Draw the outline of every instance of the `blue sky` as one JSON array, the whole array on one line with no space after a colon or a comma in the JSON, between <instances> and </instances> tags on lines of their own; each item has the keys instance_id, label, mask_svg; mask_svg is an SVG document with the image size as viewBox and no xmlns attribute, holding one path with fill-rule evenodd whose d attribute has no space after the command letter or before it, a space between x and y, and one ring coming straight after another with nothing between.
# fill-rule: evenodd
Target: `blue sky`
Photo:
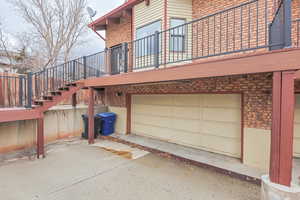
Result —
<instances>
[{"instance_id":1,"label":"blue sky","mask_svg":"<svg viewBox=\"0 0 300 200\"><path fill-rule=\"evenodd\" d=\"M18 15L15 11L11 4L9 4L7 0L0 0L0 7L1 11L0 14L0 18L4 26L6 32L13 33L19 32L23 32L28 27L24 21ZM76 51L76 56L81 56L91 54L103 50L104 46L104 42L94 33L90 30L89 31L86 36L87 41L89 42ZM123 0L86 0L88 1L88 5L94 9L97 10L97 14L94 19L105 14L114 8L120 5L125 1Z\"/></svg>"}]
</instances>

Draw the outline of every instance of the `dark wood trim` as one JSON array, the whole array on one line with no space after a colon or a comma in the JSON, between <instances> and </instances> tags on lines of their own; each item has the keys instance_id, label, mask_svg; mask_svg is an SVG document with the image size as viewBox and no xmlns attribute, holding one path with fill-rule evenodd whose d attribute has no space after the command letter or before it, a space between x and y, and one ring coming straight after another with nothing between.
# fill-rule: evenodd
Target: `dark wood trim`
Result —
<instances>
[{"instance_id":1,"label":"dark wood trim","mask_svg":"<svg viewBox=\"0 0 300 200\"><path fill-rule=\"evenodd\" d=\"M42 116L41 118L37 119L37 156L38 160L42 155L43 159L45 157L44 146L44 117Z\"/></svg>"},{"instance_id":2,"label":"dark wood trim","mask_svg":"<svg viewBox=\"0 0 300 200\"><path fill-rule=\"evenodd\" d=\"M72 93L72 107L76 107L77 103L77 96L75 92L73 95Z\"/></svg>"},{"instance_id":3,"label":"dark wood trim","mask_svg":"<svg viewBox=\"0 0 300 200\"><path fill-rule=\"evenodd\" d=\"M281 72L274 72L273 74L272 105L272 125L271 142L271 146L270 167L270 180L275 183L279 183L279 165L280 145L280 132L281 112Z\"/></svg>"},{"instance_id":4,"label":"dark wood trim","mask_svg":"<svg viewBox=\"0 0 300 200\"><path fill-rule=\"evenodd\" d=\"M299 70L300 68L299 60L300 54L300 48L290 48L288 49L278 50L269 52L251 53L235 56L227 58L204 59L201 61L167 68L163 68L145 71L121 74L117 75L84 80L82 82L87 86L99 87L119 85L124 85L148 83L162 82L184 80L204 78L226 76L272 72L276 71Z\"/></svg>"},{"instance_id":5,"label":"dark wood trim","mask_svg":"<svg viewBox=\"0 0 300 200\"><path fill-rule=\"evenodd\" d=\"M0 81L0 105L4 105L5 104L4 99L3 90L2 81Z\"/></svg>"},{"instance_id":6,"label":"dark wood trim","mask_svg":"<svg viewBox=\"0 0 300 200\"><path fill-rule=\"evenodd\" d=\"M287 186L291 186L293 165L293 147L294 125L294 112L295 106L294 83L294 78L295 72L286 71L288 72L282 72L282 83L281 118L281 123L280 146L280 163L279 180L279 184Z\"/></svg>"},{"instance_id":7,"label":"dark wood trim","mask_svg":"<svg viewBox=\"0 0 300 200\"><path fill-rule=\"evenodd\" d=\"M241 162L244 163L244 96L245 96L243 92L241 94Z\"/></svg>"},{"instance_id":8,"label":"dark wood trim","mask_svg":"<svg viewBox=\"0 0 300 200\"><path fill-rule=\"evenodd\" d=\"M0 110L0 123L3 122L10 122L23 120L27 120L36 119L40 118L42 114L38 110L34 109L2 109L4 110Z\"/></svg>"},{"instance_id":9,"label":"dark wood trim","mask_svg":"<svg viewBox=\"0 0 300 200\"><path fill-rule=\"evenodd\" d=\"M285 72L274 72L273 75L272 112L272 128L271 139L270 174L270 178L272 182L279 184L284 185L289 187L291 185L292 175L293 151L293 140L294 118L294 110L295 96L294 85L295 71L287 71Z\"/></svg>"},{"instance_id":10,"label":"dark wood trim","mask_svg":"<svg viewBox=\"0 0 300 200\"><path fill-rule=\"evenodd\" d=\"M94 90L91 86L89 89L89 93L88 110L88 143L90 144L94 144L94 133L95 135L94 130Z\"/></svg>"},{"instance_id":11,"label":"dark wood trim","mask_svg":"<svg viewBox=\"0 0 300 200\"><path fill-rule=\"evenodd\" d=\"M126 100L127 116L126 130L126 134L130 134L131 132L131 114L132 102L132 98L131 94L126 94Z\"/></svg>"},{"instance_id":12,"label":"dark wood trim","mask_svg":"<svg viewBox=\"0 0 300 200\"><path fill-rule=\"evenodd\" d=\"M300 70L298 70L297 72L296 70L295 76L295 80L300 80Z\"/></svg>"}]
</instances>

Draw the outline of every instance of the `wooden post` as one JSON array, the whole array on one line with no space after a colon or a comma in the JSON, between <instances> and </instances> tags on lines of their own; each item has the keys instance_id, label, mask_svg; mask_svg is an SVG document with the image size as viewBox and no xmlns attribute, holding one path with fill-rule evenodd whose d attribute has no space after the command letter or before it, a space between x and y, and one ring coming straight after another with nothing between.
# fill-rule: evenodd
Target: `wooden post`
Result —
<instances>
[{"instance_id":1,"label":"wooden post","mask_svg":"<svg viewBox=\"0 0 300 200\"><path fill-rule=\"evenodd\" d=\"M3 78L0 78L0 107L4 107L5 102L4 101L3 88L2 84L3 80Z\"/></svg>"},{"instance_id":2,"label":"wooden post","mask_svg":"<svg viewBox=\"0 0 300 200\"><path fill-rule=\"evenodd\" d=\"M43 113L40 119L39 117L37 120L37 158L39 159L41 155L44 159L45 155L44 150L44 118Z\"/></svg>"},{"instance_id":3,"label":"wooden post","mask_svg":"<svg viewBox=\"0 0 300 200\"><path fill-rule=\"evenodd\" d=\"M75 108L77 104L77 96L75 92L72 96L72 107L74 107Z\"/></svg>"},{"instance_id":4,"label":"wooden post","mask_svg":"<svg viewBox=\"0 0 300 200\"><path fill-rule=\"evenodd\" d=\"M293 140L294 118L294 106L295 102L294 89L294 85L295 71L287 71L285 72L274 72L273 77L273 94L272 99L273 99L272 122L271 147L270 174L270 178L272 182L279 184L284 185L289 187L291 185L292 175L293 151Z\"/></svg>"},{"instance_id":5,"label":"wooden post","mask_svg":"<svg viewBox=\"0 0 300 200\"><path fill-rule=\"evenodd\" d=\"M126 133L127 135L131 133L131 105L132 103L131 98L131 94L126 94L126 100L127 114L127 118L126 129Z\"/></svg>"},{"instance_id":6,"label":"wooden post","mask_svg":"<svg viewBox=\"0 0 300 200\"><path fill-rule=\"evenodd\" d=\"M88 112L88 140L89 144L93 144L94 142L94 133L95 135L94 130L94 90L91 86L89 89L89 95Z\"/></svg>"}]
</instances>

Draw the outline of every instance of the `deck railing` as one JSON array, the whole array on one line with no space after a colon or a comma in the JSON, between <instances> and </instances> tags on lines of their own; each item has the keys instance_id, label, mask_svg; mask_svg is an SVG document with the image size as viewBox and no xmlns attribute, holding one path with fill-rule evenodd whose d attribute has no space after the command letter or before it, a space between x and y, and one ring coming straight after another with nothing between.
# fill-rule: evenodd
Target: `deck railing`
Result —
<instances>
[{"instance_id":1,"label":"deck railing","mask_svg":"<svg viewBox=\"0 0 300 200\"><path fill-rule=\"evenodd\" d=\"M157 33L134 41L130 43L129 51L133 51L132 53L134 62L133 69L137 69L151 67L158 67L162 65L186 61L241 52L270 47L268 36L268 24L271 23L268 12L268 0L253 0L248 2L189 22Z\"/></svg>"},{"instance_id":2,"label":"deck railing","mask_svg":"<svg viewBox=\"0 0 300 200\"><path fill-rule=\"evenodd\" d=\"M44 96L70 83L83 79L94 77L98 77L148 69L157 68L163 65L174 65L178 63L192 62L193 60L206 58L216 56L224 56L230 54L239 53L261 49L267 51L291 46L291 29L296 30L297 38L296 44L299 46L299 39L300 19L292 22L290 18L291 6L291 0L287 0L281 1L275 0L276 4L270 5L271 0L253 0L239 5L183 24L145 37L107 49L102 52L72 60L60 65L48 68L32 73L28 73L26 80L27 91L25 95L27 107L31 107L32 99L40 99ZM292 31L294 40L295 31ZM24 100L18 104L24 103Z\"/></svg>"},{"instance_id":3,"label":"deck railing","mask_svg":"<svg viewBox=\"0 0 300 200\"><path fill-rule=\"evenodd\" d=\"M28 90L27 89L27 79L25 75L8 75L2 74L4 75L0 75L0 108L8 108L19 107L23 107L27 105Z\"/></svg>"}]
</instances>

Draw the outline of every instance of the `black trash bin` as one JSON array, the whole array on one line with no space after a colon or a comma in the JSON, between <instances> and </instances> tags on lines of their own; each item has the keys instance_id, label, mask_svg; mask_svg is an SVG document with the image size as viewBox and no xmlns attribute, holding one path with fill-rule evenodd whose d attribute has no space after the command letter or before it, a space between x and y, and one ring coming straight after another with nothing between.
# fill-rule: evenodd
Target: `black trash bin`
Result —
<instances>
[{"instance_id":1,"label":"black trash bin","mask_svg":"<svg viewBox=\"0 0 300 200\"><path fill-rule=\"evenodd\" d=\"M95 115L94 118L94 136L96 139L99 134L100 134L101 130L101 117ZM88 139L88 115L84 114L86 115L82 115L82 117L84 125L84 132L82 134L82 138L87 139Z\"/></svg>"}]
</instances>

